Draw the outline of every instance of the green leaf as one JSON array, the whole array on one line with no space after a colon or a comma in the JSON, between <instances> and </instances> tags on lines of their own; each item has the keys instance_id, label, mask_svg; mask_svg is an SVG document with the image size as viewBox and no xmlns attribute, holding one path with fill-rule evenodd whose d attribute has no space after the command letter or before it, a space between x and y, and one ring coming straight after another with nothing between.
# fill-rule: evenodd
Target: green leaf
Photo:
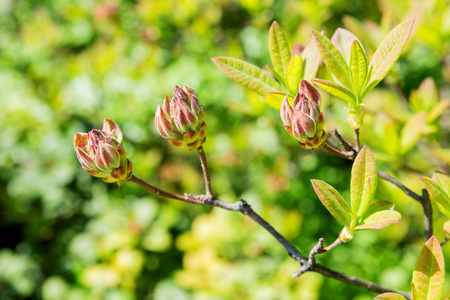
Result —
<instances>
[{"instance_id":1,"label":"green leaf","mask_svg":"<svg viewBox=\"0 0 450 300\"><path fill-rule=\"evenodd\" d=\"M265 99L267 104L273 108L280 110L282 101L283 101L286 96L286 94L285 93L277 92L270 92L265 95ZM294 98L290 95L288 95L288 100L291 105L292 105L293 99Z\"/></svg>"},{"instance_id":2,"label":"green leaf","mask_svg":"<svg viewBox=\"0 0 450 300\"><path fill-rule=\"evenodd\" d=\"M316 77L317 72L322 60L320 55L318 52L313 40L311 40L311 42L306 46L301 55L303 59L304 65L304 71L303 78L307 80L310 80Z\"/></svg>"},{"instance_id":3,"label":"green leaf","mask_svg":"<svg viewBox=\"0 0 450 300\"><path fill-rule=\"evenodd\" d=\"M341 85L337 83L330 81L316 78L311 80L313 82L326 91L334 96L335 96L347 102L348 102L350 107L354 107L356 104L356 98L352 91Z\"/></svg>"},{"instance_id":4,"label":"green leaf","mask_svg":"<svg viewBox=\"0 0 450 300\"><path fill-rule=\"evenodd\" d=\"M445 279L445 266L443 254L439 242L435 236L432 236L425 244L420 253L414 270L412 282L414 286L414 291L416 299L427 300L438 299L442 299Z\"/></svg>"},{"instance_id":5,"label":"green leaf","mask_svg":"<svg viewBox=\"0 0 450 300\"><path fill-rule=\"evenodd\" d=\"M275 20L271 26L269 32L269 47L271 59L275 69L278 73L284 77L285 71L291 57L289 46L285 35L281 28Z\"/></svg>"},{"instance_id":6,"label":"green leaf","mask_svg":"<svg viewBox=\"0 0 450 300\"><path fill-rule=\"evenodd\" d=\"M450 233L450 221L446 221L448 222L445 222L443 226L444 230L448 233Z\"/></svg>"},{"instance_id":7,"label":"green leaf","mask_svg":"<svg viewBox=\"0 0 450 300\"><path fill-rule=\"evenodd\" d=\"M349 66L352 82L353 91L355 95L359 96L363 87L364 86L368 71L368 67L367 60L366 56L359 42L356 40L352 43L351 49Z\"/></svg>"},{"instance_id":8,"label":"green leaf","mask_svg":"<svg viewBox=\"0 0 450 300\"><path fill-rule=\"evenodd\" d=\"M311 181L314 189L316 193L323 205L324 205L334 218L348 227L350 227L351 222L353 218L353 215L350 208L346 202L338 192L330 185L325 182L318 180L312 179Z\"/></svg>"},{"instance_id":9,"label":"green leaf","mask_svg":"<svg viewBox=\"0 0 450 300\"><path fill-rule=\"evenodd\" d=\"M381 149L382 149L388 154L394 157L397 156L400 151L400 143L399 139L398 127L396 122L392 120L386 120L386 121L383 128L383 134L380 140L382 141L381 145Z\"/></svg>"},{"instance_id":10,"label":"green leaf","mask_svg":"<svg viewBox=\"0 0 450 300\"><path fill-rule=\"evenodd\" d=\"M384 210L373 213L369 216L360 222L355 228L356 230L373 229L380 229L385 227L389 225L400 221L401 219L401 215L397 211L389 210Z\"/></svg>"},{"instance_id":11,"label":"green leaf","mask_svg":"<svg viewBox=\"0 0 450 300\"><path fill-rule=\"evenodd\" d=\"M299 83L303 76L303 62L302 57L298 55L294 55L289 62L286 71L286 80L288 89L290 93L294 95L298 93L299 91Z\"/></svg>"},{"instance_id":12,"label":"green leaf","mask_svg":"<svg viewBox=\"0 0 450 300\"><path fill-rule=\"evenodd\" d=\"M233 58L227 57L216 57L211 59L216 65L220 69L228 76L237 82L262 96L269 92L275 92L279 91L281 87L277 82L261 69L251 64L241 60Z\"/></svg>"},{"instance_id":13,"label":"green leaf","mask_svg":"<svg viewBox=\"0 0 450 300\"><path fill-rule=\"evenodd\" d=\"M449 198L450 198L450 177L443 174L439 172L436 172L435 175L435 180L442 188Z\"/></svg>"},{"instance_id":14,"label":"green leaf","mask_svg":"<svg viewBox=\"0 0 450 300\"><path fill-rule=\"evenodd\" d=\"M317 49L324 62L333 75L346 87L350 89L351 87L351 82L349 70L345 60L342 55L329 39L319 32L315 31L312 31L314 41Z\"/></svg>"},{"instance_id":15,"label":"green leaf","mask_svg":"<svg viewBox=\"0 0 450 300\"><path fill-rule=\"evenodd\" d=\"M430 178L424 177L420 178L420 179L427 190L430 196L431 200L435 201L437 203L438 207L441 211L443 213L448 217L450 217L450 197L441 186Z\"/></svg>"},{"instance_id":16,"label":"green leaf","mask_svg":"<svg viewBox=\"0 0 450 300\"><path fill-rule=\"evenodd\" d=\"M447 108L450 107L450 101L448 100L443 100L439 102L432 108L427 117L427 122L433 122L443 113L444 113Z\"/></svg>"},{"instance_id":17,"label":"green leaf","mask_svg":"<svg viewBox=\"0 0 450 300\"><path fill-rule=\"evenodd\" d=\"M406 300L406 298L398 294L394 293L384 293L375 297L374 299L381 300Z\"/></svg>"},{"instance_id":18,"label":"green leaf","mask_svg":"<svg viewBox=\"0 0 450 300\"><path fill-rule=\"evenodd\" d=\"M350 61L350 55L352 44L353 44L355 40L359 41L357 37L351 32L347 30L342 28L338 28L334 33L331 39L331 41L333 44L343 56L347 64L348 65Z\"/></svg>"},{"instance_id":19,"label":"green leaf","mask_svg":"<svg viewBox=\"0 0 450 300\"><path fill-rule=\"evenodd\" d=\"M268 65L265 66L273 73L275 77L282 86L286 87L286 82L284 77L284 73L283 75L279 74L277 70L276 70L272 67Z\"/></svg>"},{"instance_id":20,"label":"green leaf","mask_svg":"<svg viewBox=\"0 0 450 300\"><path fill-rule=\"evenodd\" d=\"M374 197L377 186L377 168L371 151L365 145L358 154L353 164L351 175L351 183L350 187L351 197L351 205L353 213L357 218L362 216Z\"/></svg>"},{"instance_id":21,"label":"green leaf","mask_svg":"<svg viewBox=\"0 0 450 300\"><path fill-rule=\"evenodd\" d=\"M371 70L370 79L363 91L363 97L379 83L388 73L401 54L409 38L415 19L411 19L401 23L392 30L385 38L375 52L370 62L369 69Z\"/></svg>"},{"instance_id":22,"label":"green leaf","mask_svg":"<svg viewBox=\"0 0 450 300\"><path fill-rule=\"evenodd\" d=\"M377 201L372 203L368 208L362 217L362 219L364 219L373 214L379 211L388 210L393 210L395 206L395 204L391 202L382 200L381 201Z\"/></svg>"},{"instance_id":23,"label":"green leaf","mask_svg":"<svg viewBox=\"0 0 450 300\"><path fill-rule=\"evenodd\" d=\"M427 116L425 112L415 114L412 118L411 117L408 121L403 127L400 134L400 149L401 154L405 154L415 145L416 145L422 134L422 130L426 123L426 118Z\"/></svg>"},{"instance_id":24,"label":"green leaf","mask_svg":"<svg viewBox=\"0 0 450 300\"><path fill-rule=\"evenodd\" d=\"M430 111L439 101L439 94L436 85L434 81L431 77L429 77L423 80L418 89L411 92L409 100L410 100L411 107L414 112L426 111Z\"/></svg>"}]
</instances>

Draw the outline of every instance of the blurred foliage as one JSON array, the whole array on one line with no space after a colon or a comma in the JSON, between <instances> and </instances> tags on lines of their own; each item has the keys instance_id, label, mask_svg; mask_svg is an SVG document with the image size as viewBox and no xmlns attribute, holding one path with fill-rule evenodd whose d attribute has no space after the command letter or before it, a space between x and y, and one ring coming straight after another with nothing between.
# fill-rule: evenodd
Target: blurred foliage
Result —
<instances>
[{"instance_id":1,"label":"blurred foliage","mask_svg":"<svg viewBox=\"0 0 450 300\"><path fill-rule=\"evenodd\" d=\"M196 152L172 148L156 132L152 121L156 108L173 86L187 84L197 91L205 108L209 132L205 149L211 170L213 189L219 198L230 202L243 198L305 254L323 236L329 243L338 236L340 228L317 199L309 182L311 178L325 180L348 197L351 163L319 151L303 151L284 131L276 111L266 106L263 98L234 84L215 67L209 58L220 55L239 57L259 65L269 64L267 37L269 25L276 19L286 31L291 43L307 44L310 39L309 29L324 30L328 36L339 26L352 30L361 40L371 38L375 47L392 26L412 16L417 16L415 31L405 53L386 79L367 99L367 115L362 128L362 142L370 146L381 169L394 175L418 193L422 188L418 177L431 175L435 168L448 173L450 160L450 121L448 110L432 115L433 107L449 98L450 66L450 4L448 0L423 1L265 0L188 1L184 0L80 0L1 0L0 5L0 231L0 299L6 299L296 299L370 299L375 294L314 274L307 274L298 279L290 278L298 267L274 239L249 219L239 214L161 199L130 183L118 188L92 177L81 169L72 146L73 133L99 128L105 117L114 119L124 131L124 145L134 165L135 174L162 188L176 192L203 193L203 183ZM424 243L421 206L390 184L381 181L375 198L394 201L403 221L380 231L358 233L352 241L317 259L332 269L407 291L418 252ZM323 93L327 131L336 128L350 140L352 134L345 120L344 103ZM402 130L414 115L426 114L419 134L403 148L398 146ZM435 235L442 241L444 220L436 209ZM321 78L332 76L322 68ZM444 255L449 258L448 248L444 248Z\"/></svg>"}]
</instances>

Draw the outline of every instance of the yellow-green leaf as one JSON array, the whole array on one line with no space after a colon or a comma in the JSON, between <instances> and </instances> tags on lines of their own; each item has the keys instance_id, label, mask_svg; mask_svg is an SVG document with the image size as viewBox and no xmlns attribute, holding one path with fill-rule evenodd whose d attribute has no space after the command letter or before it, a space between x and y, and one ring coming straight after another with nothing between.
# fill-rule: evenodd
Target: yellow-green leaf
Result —
<instances>
[{"instance_id":1,"label":"yellow-green leaf","mask_svg":"<svg viewBox=\"0 0 450 300\"><path fill-rule=\"evenodd\" d=\"M395 204L391 202L383 200L379 201L377 201L370 204L370 205L362 217L362 219L364 219L373 214L379 211L386 210L393 210L395 206Z\"/></svg>"},{"instance_id":2,"label":"yellow-green leaf","mask_svg":"<svg viewBox=\"0 0 450 300\"><path fill-rule=\"evenodd\" d=\"M356 40L352 43L351 49L349 66L352 82L353 91L355 95L359 96L363 87L364 86L368 71L368 67L367 60L366 56L359 42Z\"/></svg>"},{"instance_id":3,"label":"yellow-green leaf","mask_svg":"<svg viewBox=\"0 0 450 300\"><path fill-rule=\"evenodd\" d=\"M284 74L282 75L276 70L272 67L270 65L266 65L267 68L273 73L275 77L282 86L286 87L286 82L284 76Z\"/></svg>"},{"instance_id":4,"label":"yellow-green leaf","mask_svg":"<svg viewBox=\"0 0 450 300\"><path fill-rule=\"evenodd\" d=\"M303 59L304 67L303 78L307 80L310 80L316 77L317 72L322 60L320 55L318 52L313 40L312 39L305 48L302 53L301 56Z\"/></svg>"},{"instance_id":5,"label":"yellow-green leaf","mask_svg":"<svg viewBox=\"0 0 450 300\"><path fill-rule=\"evenodd\" d=\"M281 87L277 82L261 69L251 64L246 62L239 59L228 57L216 57L211 59L216 65L220 69L228 76L237 82L262 96L269 92L278 92Z\"/></svg>"},{"instance_id":6,"label":"yellow-green leaf","mask_svg":"<svg viewBox=\"0 0 450 300\"><path fill-rule=\"evenodd\" d=\"M414 112L429 111L438 103L439 99L439 94L436 85L434 81L430 76L424 80L423 80L418 89L411 92L409 101Z\"/></svg>"},{"instance_id":7,"label":"yellow-green leaf","mask_svg":"<svg viewBox=\"0 0 450 300\"><path fill-rule=\"evenodd\" d=\"M379 83L388 73L401 54L409 38L415 19L411 19L401 23L392 30L385 38L375 52L370 62L369 67L371 71L370 75L370 79L364 89L363 93L363 97Z\"/></svg>"},{"instance_id":8,"label":"yellow-green leaf","mask_svg":"<svg viewBox=\"0 0 450 300\"><path fill-rule=\"evenodd\" d=\"M331 39L331 41L333 44L343 56L347 64L349 64L350 60L350 54L352 45L354 41L359 39L353 34L353 33L347 30L342 28L338 28L334 33Z\"/></svg>"},{"instance_id":9,"label":"yellow-green leaf","mask_svg":"<svg viewBox=\"0 0 450 300\"><path fill-rule=\"evenodd\" d=\"M415 299L426 300L442 299L445 279L445 266L443 254L439 242L435 236L432 236L425 244L420 253L414 270L412 282L414 286Z\"/></svg>"},{"instance_id":10,"label":"yellow-green leaf","mask_svg":"<svg viewBox=\"0 0 450 300\"><path fill-rule=\"evenodd\" d=\"M431 200L435 201L437 203L438 207L441 211L443 213L448 217L450 217L450 197L441 186L430 178L424 177L420 179L427 190L430 196Z\"/></svg>"},{"instance_id":11,"label":"yellow-green leaf","mask_svg":"<svg viewBox=\"0 0 450 300\"><path fill-rule=\"evenodd\" d=\"M271 26L269 32L269 46L270 54L273 65L275 69L280 75L284 76L287 65L291 57L289 46L285 35L283 31L276 21L274 21Z\"/></svg>"},{"instance_id":12,"label":"yellow-green leaf","mask_svg":"<svg viewBox=\"0 0 450 300\"><path fill-rule=\"evenodd\" d=\"M376 164L371 152L365 145L358 154L353 164L351 175L351 183L350 187L351 197L351 205L353 213L356 217L361 217L370 204L374 196L377 186L377 181L378 177Z\"/></svg>"},{"instance_id":13,"label":"yellow-green leaf","mask_svg":"<svg viewBox=\"0 0 450 300\"><path fill-rule=\"evenodd\" d=\"M384 210L373 213L369 216L361 221L355 228L356 230L373 229L380 229L385 227L391 224L399 222L401 219L401 215L397 211L389 210Z\"/></svg>"},{"instance_id":14,"label":"yellow-green leaf","mask_svg":"<svg viewBox=\"0 0 450 300\"><path fill-rule=\"evenodd\" d=\"M374 299L379 300L406 300L406 298L398 294L394 293L384 293L375 297Z\"/></svg>"},{"instance_id":15,"label":"yellow-green leaf","mask_svg":"<svg viewBox=\"0 0 450 300\"><path fill-rule=\"evenodd\" d=\"M312 82L316 84L324 90L333 95L347 102L348 102L350 107L354 107L356 104L356 98L352 91L341 85L337 83L330 81L316 78L311 80Z\"/></svg>"},{"instance_id":16,"label":"yellow-green leaf","mask_svg":"<svg viewBox=\"0 0 450 300\"><path fill-rule=\"evenodd\" d=\"M416 145L422 134L422 130L426 123L426 118L427 116L425 112L415 114L412 118L411 117L408 121L403 127L400 133L400 154L404 154L410 150L414 145Z\"/></svg>"},{"instance_id":17,"label":"yellow-green leaf","mask_svg":"<svg viewBox=\"0 0 450 300\"><path fill-rule=\"evenodd\" d=\"M315 179L310 180L317 195L322 203L327 209L334 218L348 227L350 227L351 222L353 218L353 215L350 208L346 202L338 192L330 185L325 182Z\"/></svg>"},{"instance_id":18,"label":"yellow-green leaf","mask_svg":"<svg viewBox=\"0 0 450 300\"><path fill-rule=\"evenodd\" d=\"M270 92L265 95L265 100L268 105L275 109L280 110L282 101L286 96L286 94L285 93L277 92ZM288 100L291 105L292 105L293 99L294 98L290 95L288 95Z\"/></svg>"},{"instance_id":19,"label":"yellow-green leaf","mask_svg":"<svg viewBox=\"0 0 450 300\"><path fill-rule=\"evenodd\" d=\"M351 87L351 82L349 70L345 60L342 55L329 39L319 32L315 31L312 31L314 41L317 49L324 62L330 71L336 78L341 83L346 87L350 89Z\"/></svg>"},{"instance_id":20,"label":"yellow-green leaf","mask_svg":"<svg viewBox=\"0 0 450 300\"><path fill-rule=\"evenodd\" d=\"M438 172L436 172L435 175L435 180L442 188L449 198L450 200L450 177L445 175L445 174Z\"/></svg>"},{"instance_id":21,"label":"yellow-green leaf","mask_svg":"<svg viewBox=\"0 0 450 300\"><path fill-rule=\"evenodd\" d=\"M444 230L448 233L450 233L450 220L446 222L445 222L443 226Z\"/></svg>"},{"instance_id":22,"label":"yellow-green leaf","mask_svg":"<svg viewBox=\"0 0 450 300\"><path fill-rule=\"evenodd\" d=\"M294 55L289 62L286 71L286 79L287 85L289 92L293 95L297 94L299 91L299 83L303 76L303 62L302 57L298 55Z\"/></svg>"}]
</instances>

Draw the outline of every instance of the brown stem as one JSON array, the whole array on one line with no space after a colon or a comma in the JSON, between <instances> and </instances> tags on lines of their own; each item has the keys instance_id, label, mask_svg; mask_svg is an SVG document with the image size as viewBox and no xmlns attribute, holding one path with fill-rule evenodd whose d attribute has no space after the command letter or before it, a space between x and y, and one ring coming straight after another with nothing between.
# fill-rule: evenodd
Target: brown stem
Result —
<instances>
[{"instance_id":1,"label":"brown stem","mask_svg":"<svg viewBox=\"0 0 450 300\"><path fill-rule=\"evenodd\" d=\"M343 243L343 241L339 236L332 244L327 247L323 249L321 253L325 253L331 250L342 243Z\"/></svg>"},{"instance_id":2,"label":"brown stem","mask_svg":"<svg viewBox=\"0 0 450 300\"><path fill-rule=\"evenodd\" d=\"M351 151L355 151L355 150L352 145L351 145L345 140L342 137L338 132L337 129L334 129L331 131L334 136L338 139L340 143L346 151L350 152Z\"/></svg>"},{"instance_id":3,"label":"brown stem","mask_svg":"<svg viewBox=\"0 0 450 300\"><path fill-rule=\"evenodd\" d=\"M202 146L201 146L197 149L199 154L199 155L203 172L205 184L206 194L211 196L213 195L211 187L211 182L208 168L206 158L205 153Z\"/></svg>"},{"instance_id":4,"label":"brown stem","mask_svg":"<svg viewBox=\"0 0 450 300\"><path fill-rule=\"evenodd\" d=\"M326 141L323 148L327 151L331 153L340 157L352 160L354 159L354 155L353 152L349 152L343 151L337 148L332 144L330 142Z\"/></svg>"},{"instance_id":5,"label":"brown stem","mask_svg":"<svg viewBox=\"0 0 450 300\"><path fill-rule=\"evenodd\" d=\"M442 242L441 241L440 245L442 248L450 239L449 235L448 237L447 235Z\"/></svg>"},{"instance_id":6,"label":"brown stem","mask_svg":"<svg viewBox=\"0 0 450 300\"><path fill-rule=\"evenodd\" d=\"M360 150L360 144L359 133L359 129L360 128L354 130L355 148L355 149L358 153Z\"/></svg>"}]
</instances>

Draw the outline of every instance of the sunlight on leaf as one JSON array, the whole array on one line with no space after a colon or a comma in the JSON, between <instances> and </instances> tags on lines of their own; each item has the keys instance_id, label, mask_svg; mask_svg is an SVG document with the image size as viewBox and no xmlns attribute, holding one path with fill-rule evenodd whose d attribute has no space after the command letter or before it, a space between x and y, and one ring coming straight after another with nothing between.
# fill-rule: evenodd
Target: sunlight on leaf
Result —
<instances>
[{"instance_id":1,"label":"sunlight on leaf","mask_svg":"<svg viewBox=\"0 0 450 300\"><path fill-rule=\"evenodd\" d=\"M291 57L289 46L285 35L283 31L279 25L275 20L271 26L269 32L269 46L270 54L273 65L275 69L280 75L284 77L286 68L288 64Z\"/></svg>"},{"instance_id":2,"label":"sunlight on leaf","mask_svg":"<svg viewBox=\"0 0 450 300\"><path fill-rule=\"evenodd\" d=\"M349 103L350 106L352 107L356 105L356 98L352 91L341 85L332 81L330 81L316 78L311 81L316 84L324 90L333 95Z\"/></svg>"},{"instance_id":3,"label":"sunlight on leaf","mask_svg":"<svg viewBox=\"0 0 450 300\"><path fill-rule=\"evenodd\" d=\"M430 196L431 200L436 202L438 206L438 207L441 211L443 213L448 217L450 217L450 198L442 187L437 183L430 178L424 177L420 179L427 190Z\"/></svg>"},{"instance_id":4,"label":"sunlight on leaf","mask_svg":"<svg viewBox=\"0 0 450 300\"><path fill-rule=\"evenodd\" d=\"M359 42L356 40L352 43L351 49L349 66L352 82L353 91L355 95L359 96L363 87L364 86L368 71L368 65L366 56Z\"/></svg>"},{"instance_id":5,"label":"sunlight on leaf","mask_svg":"<svg viewBox=\"0 0 450 300\"><path fill-rule=\"evenodd\" d=\"M422 130L426 122L426 118L427 116L425 112L420 113L416 114L411 118L408 121L403 127L400 134L400 146L401 154L405 154L416 145L422 134Z\"/></svg>"},{"instance_id":6,"label":"sunlight on leaf","mask_svg":"<svg viewBox=\"0 0 450 300\"><path fill-rule=\"evenodd\" d=\"M286 76L287 86L289 90L290 93L294 95L298 93L299 89L299 83L303 76L303 62L302 57L298 55L294 55L290 61L289 62L286 71Z\"/></svg>"},{"instance_id":7,"label":"sunlight on leaf","mask_svg":"<svg viewBox=\"0 0 450 300\"><path fill-rule=\"evenodd\" d=\"M401 219L401 214L398 212L391 210L383 210L375 213L364 219L361 223L361 225L356 226L355 230L372 229L380 229L385 227L391 224L399 222Z\"/></svg>"},{"instance_id":8,"label":"sunlight on leaf","mask_svg":"<svg viewBox=\"0 0 450 300\"><path fill-rule=\"evenodd\" d=\"M374 299L381 300L406 300L406 298L398 294L394 293L383 293L374 298Z\"/></svg>"}]
</instances>

